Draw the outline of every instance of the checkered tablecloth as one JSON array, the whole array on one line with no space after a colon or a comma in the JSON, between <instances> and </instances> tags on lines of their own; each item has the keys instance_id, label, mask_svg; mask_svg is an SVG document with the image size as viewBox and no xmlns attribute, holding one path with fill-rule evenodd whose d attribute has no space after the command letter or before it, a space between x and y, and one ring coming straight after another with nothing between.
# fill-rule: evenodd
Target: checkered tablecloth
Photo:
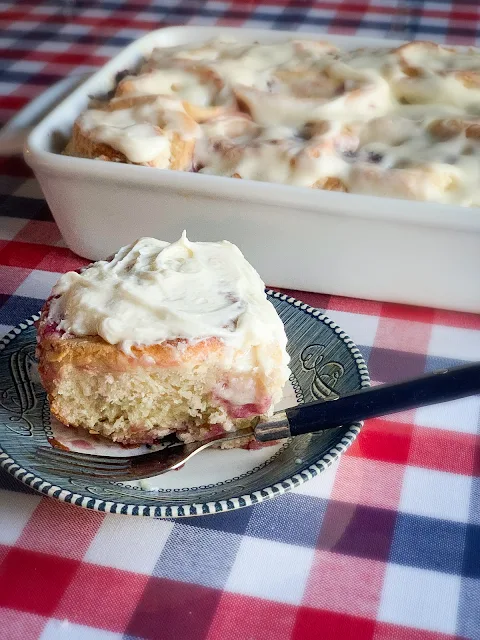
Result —
<instances>
[{"instance_id":1,"label":"checkered tablecloth","mask_svg":"<svg viewBox=\"0 0 480 640\"><path fill-rule=\"evenodd\" d=\"M86 511L39 496L0 471L0 638L7 640L111 640L122 638L181 640L442 640L480 637L480 397L465 400L370 421L340 463L282 498L231 513L176 521L149 520ZM35 2L0 2L0 121L5 121L43 89L68 73L95 68L133 39L164 24L231 24L474 43L480 39L479 1L359 1L257 0L232 2L189 0L110 0ZM373 382L388 382L480 358L480 316L296 292L297 297L326 310L356 341L368 362ZM39 309L59 274L85 263L66 249L34 179L20 158L0 159L0 333Z\"/></svg>"}]
</instances>

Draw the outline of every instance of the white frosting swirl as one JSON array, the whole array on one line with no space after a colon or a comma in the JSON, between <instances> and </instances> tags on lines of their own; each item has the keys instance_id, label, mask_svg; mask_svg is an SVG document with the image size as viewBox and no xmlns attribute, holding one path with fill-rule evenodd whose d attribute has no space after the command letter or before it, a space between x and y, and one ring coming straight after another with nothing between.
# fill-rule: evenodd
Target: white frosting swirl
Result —
<instances>
[{"instance_id":1,"label":"white frosting swirl","mask_svg":"<svg viewBox=\"0 0 480 640\"><path fill-rule=\"evenodd\" d=\"M166 97L157 97L152 102L135 104L127 108L116 108L111 110L95 109L89 109L81 115L79 121L81 128L97 141L108 144L125 155L133 163L147 163L156 159L158 168L168 168L171 154L171 142L173 133L177 132L185 140L192 139L201 135L201 131L197 124L187 116L180 102Z\"/></svg>"},{"instance_id":2,"label":"white frosting swirl","mask_svg":"<svg viewBox=\"0 0 480 640\"><path fill-rule=\"evenodd\" d=\"M100 261L93 264L81 273L69 272L61 276L53 290L49 313L49 318L58 324L58 329L77 336L100 336L109 343L117 345L128 352L133 345L149 345L179 338L193 340L216 337L232 347L245 350L275 342L284 349L287 341L283 325L272 304L267 300L262 280L237 247L229 242L189 242L184 231L180 240L171 244L152 238L142 238L120 250L111 261ZM289 362L285 352L284 366Z\"/></svg>"}]
</instances>

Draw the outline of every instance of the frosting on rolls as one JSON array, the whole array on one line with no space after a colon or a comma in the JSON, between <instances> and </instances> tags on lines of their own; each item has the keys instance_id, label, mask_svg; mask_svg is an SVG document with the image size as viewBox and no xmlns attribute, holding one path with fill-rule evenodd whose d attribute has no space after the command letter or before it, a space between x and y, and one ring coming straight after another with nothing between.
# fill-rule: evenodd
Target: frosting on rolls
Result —
<instances>
[{"instance_id":1,"label":"frosting on rolls","mask_svg":"<svg viewBox=\"0 0 480 640\"><path fill-rule=\"evenodd\" d=\"M57 325L58 330L77 337L98 336L128 352L133 345L149 345L169 340L181 339L192 341L215 337L237 350L246 350L246 366L255 366L255 359L261 357L263 367L268 356L268 345L274 342L282 347L284 352L283 366L287 367L288 359L285 349L287 341L283 325L272 304L267 300L262 280L237 247L229 242L189 242L184 231L179 241L170 244L153 238L141 238L132 244L119 250L112 260L95 262L81 272L68 272L61 277L53 289L49 310L49 320Z\"/></svg>"},{"instance_id":2,"label":"frosting on rolls","mask_svg":"<svg viewBox=\"0 0 480 640\"><path fill-rule=\"evenodd\" d=\"M161 96L149 101L119 99L117 103L110 103L110 109L88 109L80 118L79 123L84 131L98 141L104 143L121 152L133 163L147 163L157 159L157 167L168 168L170 159L172 134L179 133L184 140L200 136L200 128L186 113L181 103L175 100Z\"/></svg>"},{"instance_id":3,"label":"frosting on rolls","mask_svg":"<svg viewBox=\"0 0 480 640\"><path fill-rule=\"evenodd\" d=\"M87 110L79 119L79 127L91 138L122 152L129 162L223 176L318 188L480 207L480 49L452 49L430 42L413 42L395 48L340 50L327 42L293 39L271 44L219 39L203 44L154 49L135 72L119 81L113 98L105 108ZM178 160L175 135L188 142L188 151Z\"/></svg>"}]
</instances>

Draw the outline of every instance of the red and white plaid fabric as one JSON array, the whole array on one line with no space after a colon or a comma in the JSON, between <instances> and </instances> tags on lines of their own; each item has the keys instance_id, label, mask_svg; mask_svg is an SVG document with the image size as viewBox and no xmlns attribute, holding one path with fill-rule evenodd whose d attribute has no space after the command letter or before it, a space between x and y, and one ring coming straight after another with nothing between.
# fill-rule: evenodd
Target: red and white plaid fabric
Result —
<instances>
[{"instance_id":1,"label":"red and white plaid fabric","mask_svg":"<svg viewBox=\"0 0 480 640\"><path fill-rule=\"evenodd\" d=\"M150 520L85 511L41 497L0 471L0 637L9 640L112 640L122 638L181 640L444 640L480 637L480 397L465 400L370 421L339 464L282 498L230 513L175 521ZM154 28L169 24L226 24L423 39L474 44L480 40L480 9L477 1L350 1L268 0L264 1L132 0L25 2L1 2L0 27L0 120L5 121L43 89L65 75L97 67L133 39ZM480 359L480 316L295 292L296 297L322 308L352 336L365 356L375 383L394 381L437 368ZM66 249L36 183L20 158L0 158L0 329L2 333L37 310L60 273L85 263Z\"/></svg>"}]
</instances>

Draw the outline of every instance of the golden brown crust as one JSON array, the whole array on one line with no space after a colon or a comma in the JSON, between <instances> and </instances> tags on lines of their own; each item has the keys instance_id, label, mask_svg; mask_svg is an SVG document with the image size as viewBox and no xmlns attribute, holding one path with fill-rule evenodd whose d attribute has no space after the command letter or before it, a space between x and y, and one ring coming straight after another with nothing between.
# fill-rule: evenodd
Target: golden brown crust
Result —
<instances>
[{"instance_id":1,"label":"golden brown crust","mask_svg":"<svg viewBox=\"0 0 480 640\"><path fill-rule=\"evenodd\" d=\"M153 104L156 100L158 96L152 95L142 95L140 96L134 96L116 97L111 100L105 105L103 105L103 110L108 111L115 111L125 109L129 109L139 107L143 105Z\"/></svg>"},{"instance_id":2,"label":"golden brown crust","mask_svg":"<svg viewBox=\"0 0 480 640\"><path fill-rule=\"evenodd\" d=\"M399 58L400 67L405 74L412 78L418 78L425 75L425 70L422 64L415 60L416 54L421 53L431 56L441 53L447 56L454 56L458 54L457 50L439 45L435 43L426 41L409 42L395 50ZM458 70L445 68L436 72L439 76L450 76L454 78L462 84L468 89L480 89L480 72L471 70Z\"/></svg>"},{"instance_id":3,"label":"golden brown crust","mask_svg":"<svg viewBox=\"0 0 480 640\"><path fill-rule=\"evenodd\" d=\"M323 135L327 133L332 130L332 123L327 120L317 120L313 121L306 122L303 128L303 133L310 138Z\"/></svg>"},{"instance_id":4,"label":"golden brown crust","mask_svg":"<svg viewBox=\"0 0 480 640\"><path fill-rule=\"evenodd\" d=\"M335 177L328 177L317 180L312 186L312 188L332 191L347 192L348 190L345 184L339 179Z\"/></svg>"},{"instance_id":5,"label":"golden brown crust","mask_svg":"<svg viewBox=\"0 0 480 640\"><path fill-rule=\"evenodd\" d=\"M212 118L228 115L236 112L236 105L224 106L203 107L201 106L195 105L187 101L182 101L182 104L187 114L193 118L198 123L202 123Z\"/></svg>"},{"instance_id":6,"label":"golden brown crust","mask_svg":"<svg viewBox=\"0 0 480 640\"><path fill-rule=\"evenodd\" d=\"M129 161L124 154L116 150L109 145L96 141L86 132L82 130L78 122L74 124L71 138L63 152L64 155L105 161L126 163L131 164L137 164ZM192 164L193 155L195 144L195 140L185 140L178 133L174 132L171 136L171 152L169 164L169 169L178 170L188 170ZM157 159L138 165L156 167L160 165ZM163 131L158 128L159 134Z\"/></svg>"},{"instance_id":7,"label":"golden brown crust","mask_svg":"<svg viewBox=\"0 0 480 640\"><path fill-rule=\"evenodd\" d=\"M164 158L160 157L146 163L133 163L121 152L106 144L95 139L95 134L82 128L82 115L74 123L71 137L64 151L63 155L114 162L133 164L139 164L145 166L164 168ZM180 133L174 132L169 134L170 140L170 150L169 169L178 170L189 170L192 165L195 142L194 138L183 138ZM158 96L147 95L147 96L125 97L114 99L100 109L108 112L131 108L154 103ZM196 125L191 117L185 112L185 130L192 133ZM159 135L169 135L159 126L155 128Z\"/></svg>"},{"instance_id":8,"label":"golden brown crust","mask_svg":"<svg viewBox=\"0 0 480 640\"><path fill-rule=\"evenodd\" d=\"M327 41L307 40L298 40L297 39L290 41L296 51L301 52L313 52L317 54L335 53L339 51L338 47Z\"/></svg>"},{"instance_id":9,"label":"golden brown crust","mask_svg":"<svg viewBox=\"0 0 480 640\"><path fill-rule=\"evenodd\" d=\"M242 112L236 111L231 113L221 115L217 117L209 119L205 129L207 136L212 140L219 139L220 143L224 144L242 136L252 136L259 128L249 115ZM217 126L222 133L218 134Z\"/></svg>"},{"instance_id":10,"label":"golden brown crust","mask_svg":"<svg viewBox=\"0 0 480 640\"><path fill-rule=\"evenodd\" d=\"M454 74L455 78L468 89L472 89L476 90L480 89L480 73L473 71L459 71Z\"/></svg>"},{"instance_id":11,"label":"golden brown crust","mask_svg":"<svg viewBox=\"0 0 480 640\"><path fill-rule=\"evenodd\" d=\"M462 121L454 119L438 119L431 122L428 128L429 133L434 137L440 140L447 140L457 136L466 128L463 125Z\"/></svg>"},{"instance_id":12,"label":"golden brown crust","mask_svg":"<svg viewBox=\"0 0 480 640\"><path fill-rule=\"evenodd\" d=\"M417 53L426 53L432 55L441 51L448 53L456 53L455 49L444 47L436 43L429 41L415 41L404 44L393 51L398 55L400 67L405 74L411 77L418 77L424 75L424 71L421 66L417 65L413 59Z\"/></svg>"},{"instance_id":13,"label":"golden brown crust","mask_svg":"<svg viewBox=\"0 0 480 640\"><path fill-rule=\"evenodd\" d=\"M172 65L180 69L197 77L199 83L207 85L211 87L212 95L217 94L224 88L224 82L221 77L212 69L200 66L194 62L185 60L170 61ZM197 123L201 123L212 118L234 112L236 109L236 104L232 95L232 99L225 104L213 106L202 106L196 105L186 100L182 100L182 104L187 114ZM146 75L154 73L161 73L162 69L157 67L149 68L146 66L139 76L128 77L121 81L116 90L116 99L121 99L128 96L133 96L135 100L140 97L143 98L150 98L161 94L148 94L145 96L140 96L136 95L138 91L136 80L141 78ZM171 86L174 92L172 97L177 97L175 93L175 86Z\"/></svg>"},{"instance_id":14,"label":"golden brown crust","mask_svg":"<svg viewBox=\"0 0 480 640\"><path fill-rule=\"evenodd\" d=\"M78 121L76 121L73 126L72 135L63 153L65 155L83 158L94 159L100 159L109 161L127 163L128 161L124 154L115 150L109 145L95 141L85 132L82 129Z\"/></svg>"},{"instance_id":15,"label":"golden brown crust","mask_svg":"<svg viewBox=\"0 0 480 640\"><path fill-rule=\"evenodd\" d=\"M307 67L303 69L279 69L273 74L277 79L288 86L292 96L298 99L330 99L341 92L344 85L343 80L331 77L325 72L320 72L316 69Z\"/></svg>"},{"instance_id":16,"label":"golden brown crust","mask_svg":"<svg viewBox=\"0 0 480 640\"><path fill-rule=\"evenodd\" d=\"M455 191L460 186L454 169L447 171L438 171L426 165L417 167L385 169L372 165L358 165L352 169L352 181L355 192L360 193L375 193L390 197L397 197L418 200L432 200L431 192L443 195L448 192Z\"/></svg>"},{"instance_id":17,"label":"golden brown crust","mask_svg":"<svg viewBox=\"0 0 480 640\"><path fill-rule=\"evenodd\" d=\"M465 133L466 137L469 138L479 140L480 138L480 123L472 123L467 126Z\"/></svg>"},{"instance_id":18,"label":"golden brown crust","mask_svg":"<svg viewBox=\"0 0 480 640\"><path fill-rule=\"evenodd\" d=\"M92 368L99 372L120 371L128 370L136 366L149 367L147 366L168 367L179 366L189 361L196 360L201 361L213 352L220 351L223 347L220 340L212 337L193 343L177 339L147 346L133 346L131 350L132 355L128 355L117 346L108 343L98 336L74 337L65 337L54 335L41 338L37 350L41 368L48 366L59 368L64 365L71 364L77 367Z\"/></svg>"},{"instance_id":19,"label":"golden brown crust","mask_svg":"<svg viewBox=\"0 0 480 640\"><path fill-rule=\"evenodd\" d=\"M428 128L429 133L440 140L447 140L464 133L467 138L476 139L480 139L480 122L473 120L445 119L438 119L431 122Z\"/></svg>"},{"instance_id":20,"label":"golden brown crust","mask_svg":"<svg viewBox=\"0 0 480 640\"><path fill-rule=\"evenodd\" d=\"M171 149L170 164L169 168L173 170L178 170L183 171L188 170L192 167L195 144L195 140L193 139L187 140L183 138L178 133L174 132L171 137L171 143L170 147Z\"/></svg>"}]
</instances>

